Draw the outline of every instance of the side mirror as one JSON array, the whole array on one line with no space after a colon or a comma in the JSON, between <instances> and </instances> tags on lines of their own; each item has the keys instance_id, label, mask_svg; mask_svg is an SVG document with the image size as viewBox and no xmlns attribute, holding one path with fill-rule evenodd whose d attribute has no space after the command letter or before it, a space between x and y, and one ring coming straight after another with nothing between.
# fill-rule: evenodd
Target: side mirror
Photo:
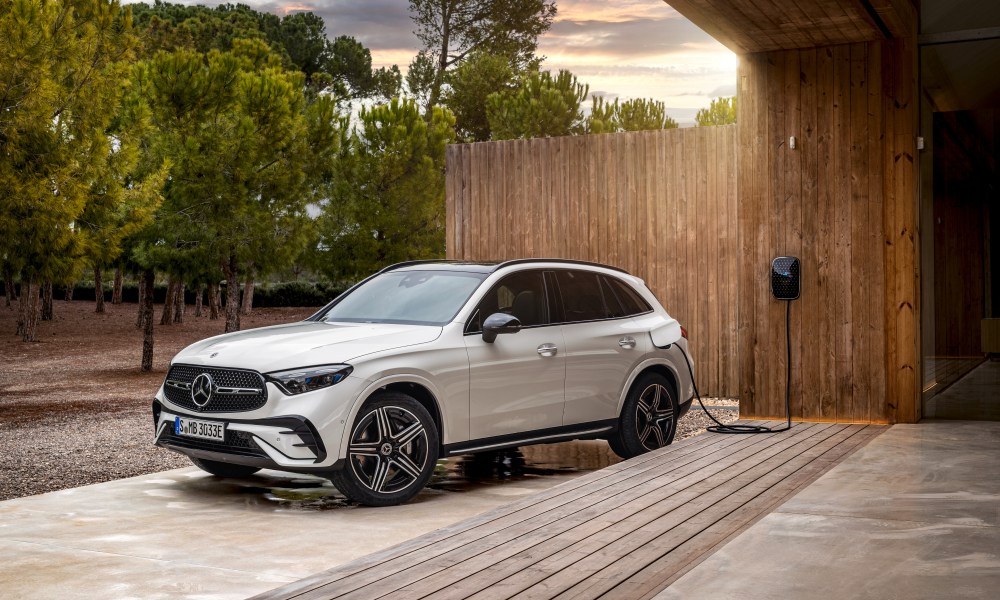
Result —
<instances>
[{"instance_id":1,"label":"side mirror","mask_svg":"<svg viewBox=\"0 0 1000 600\"><path fill-rule=\"evenodd\" d=\"M482 335L483 339L486 343L493 343L498 334L508 334L517 333L521 328L521 323L517 318L511 315L503 313L494 313L488 317L484 322Z\"/></svg>"}]
</instances>

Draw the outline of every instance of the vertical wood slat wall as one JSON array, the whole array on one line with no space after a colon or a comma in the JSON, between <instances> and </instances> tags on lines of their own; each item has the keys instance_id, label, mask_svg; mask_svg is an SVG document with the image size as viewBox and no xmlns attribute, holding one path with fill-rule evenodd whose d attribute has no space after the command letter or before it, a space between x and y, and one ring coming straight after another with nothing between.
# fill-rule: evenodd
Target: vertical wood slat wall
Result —
<instances>
[{"instance_id":1,"label":"vertical wood slat wall","mask_svg":"<svg viewBox=\"0 0 1000 600\"><path fill-rule=\"evenodd\" d=\"M465 260L497 260L528 257L565 258L600 262L623 268L643 279L669 312L689 330L702 394L735 397L738 393L737 329L738 275L736 160L737 126L726 126L453 145L447 148L447 257Z\"/></svg>"},{"instance_id":2,"label":"vertical wood slat wall","mask_svg":"<svg viewBox=\"0 0 1000 600\"><path fill-rule=\"evenodd\" d=\"M914 65L910 41L894 40L752 54L742 57L738 81L741 288L745 299L739 303L740 393L742 417L774 418L784 414L785 364L784 340L785 304L771 299L767 277L770 258L788 253L802 259L802 294L791 306L793 374L791 388L793 418L847 422L915 422L919 417L918 279L916 270L915 127ZM797 136L796 149L790 149L789 137Z\"/></svg>"}]
</instances>

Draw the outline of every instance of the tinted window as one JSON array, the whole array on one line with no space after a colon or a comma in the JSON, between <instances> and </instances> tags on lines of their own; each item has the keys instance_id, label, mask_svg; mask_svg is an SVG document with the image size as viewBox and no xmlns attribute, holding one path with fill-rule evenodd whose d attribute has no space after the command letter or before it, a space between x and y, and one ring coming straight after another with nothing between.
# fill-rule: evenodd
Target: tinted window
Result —
<instances>
[{"instance_id":1,"label":"tinted window","mask_svg":"<svg viewBox=\"0 0 1000 600\"><path fill-rule=\"evenodd\" d=\"M466 328L467 333L482 331L482 321L492 314L500 312L516 316L524 327L549 324L550 320L542 271L521 271L509 275L496 284L482 299L473 314Z\"/></svg>"},{"instance_id":2,"label":"tinted window","mask_svg":"<svg viewBox=\"0 0 1000 600\"><path fill-rule=\"evenodd\" d=\"M486 276L485 274L445 271L392 271L376 277L365 283L335 305L322 317L322 321L422 324L442 325L451 321Z\"/></svg>"},{"instance_id":3,"label":"tinted window","mask_svg":"<svg viewBox=\"0 0 1000 600\"><path fill-rule=\"evenodd\" d=\"M557 279L562 300L563 310L563 321L568 322L589 321L609 318L609 313L597 274L591 272L562 270L557 272Z\"/></svg>"},{"instance_id":4,"label":"tinted window","mask_svg":"<svg viewBox=\"0 0 1000 600\"><path fill-rule=\"evenodd\" d=\"M651 311L652 307L629 285L619 279L612 277L604 277L605 282L609 284L618 300L623 307L625 316L640 314Z\"/></svg>"}]
</instances>

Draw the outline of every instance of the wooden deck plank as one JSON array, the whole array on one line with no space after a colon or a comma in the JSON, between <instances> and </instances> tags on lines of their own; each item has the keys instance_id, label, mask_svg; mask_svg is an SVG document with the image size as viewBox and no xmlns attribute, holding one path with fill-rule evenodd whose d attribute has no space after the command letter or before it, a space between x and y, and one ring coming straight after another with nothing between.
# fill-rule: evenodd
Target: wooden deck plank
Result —
<instances>
[{"instance_id":1,"label":"wooden deck plank","mask_svg":"<svg viewBox=\"0 0 1000 600\"><path fill-rule=\"evenodd\" d=\"M491 526L496 529L502 528L573 501L582 496L595 493L605 486L612 485L663 466L660 454L670 452L675 466L684 466L686 458L706 457L742 441L736 436L716 436L708 439L696 438L685 440L657 452L651 453L592 472L540 493L447 527L442 528L398 545L317 574L281 588L282 595L275 595L276 590L258 597L263 598L295 598L300 593L314 588L334 579L342 580L349 576L377 566L382 573L387 561L409 555L418 562L427 558L426 548L443 542L466 532ZM763 423L767 426L780 426L780 422ZM491 530L482 530L488 534Z\"/></svg>"},{"instance_id":2,"label":"wooden deck plank","mask_svg":"<svg viewBox=\"0 0 1000 600\"><path fill-rule=\"evenodd\" d=\"M712 470L704 469L672 481L667 476L653 479L627 493L580 510L581 506L573 505L571 513L560 516L557 526L540 528L528 535L515 535L474 557L470 556L473 552L467 549L462 562L430 576L417 577L409 588L393 594L393 599L421 598L431 592L437 592L433 598L464 598L480 589L486 589L516 574L519 584L528 582L519 572L542 559L560 561L563 557L550 558L560 552L572 554L580 549L575 546L602 540L607 543L615 539L608 533L617 532L618 538L632 529L662 516L677 506L696 500L700 494L734 474L734 470L749 468L748 461L764 456L769 450L761 445L753 445L712 464ZM551 562L546 570L551 571Z\"/></svg>"},{"instance_id":3,"label":"wooden deck plank","mask_svg":"<svg viewBox=\"0 0 1000 600\"><path fill-rule=\"evenodd\" d=\"M864 426L854 425L844 427L821 442L802 452L692 517L641 545L625 559L612 562L602 570L591 575L557 598L563 599L576 598L595 598L614 589L613 597L639 598L654 589L660 592L665 586L670 574L709 549L730 529L739 528L745 521L763 515L762 511L771 506L775 499L785 497L790 491L797 490L819 470L825 470L830 463L821 459L861 433ZM755 474L765 470L770 465L761 465ZM687 552L680 551L685 544ZM744 478L753 476L749 471Z\"/></svg>"},{"instance_id":4,"label":"wooden deck plank","mask_svg":"<svg viewBox=\"0 0 1000 600\"><path fill-rule=\"evenodd\" d=\"M543 598L650 597L741 531L886 428L877 426L799 423L788 433L746 436L703 436L583 476L539 494L262 595L255 598L345 598L442 599Z\"/></svg>"},{"instance_id":5,"label":"wooden deck plank","mask_svg":"<svg viewBox=\"0 0 1000 600\"><path fill-rule=\"evenodd\" d=\"M519 600L538 598L558 598L562 600L597 597L611 589L619 582L694 535L741 504L745 495L774 484L781 479L781 469L842 431L844 426L831 426L801 439L780 444L781 450L767 456L762 460L755 456L756 464L738 474L724 473L721 484L706 492L695 495L691 500L658 518L635 528L642 519L632 518L622 524L625 535L582 560L513 597ZM777 469L780 475L772 474Z\"/></svg>"},{"instance_id":6,"label":"wooden deck plank","mask_svg":"<svg viewBox=\"0 0 1000 600\"><path fill-rule=\"evenodd\" d=\"M521 520L498 519L437 543L430 549L378 562L376 568L336 579L336 596L330 596L331 590L321 587L297 597L303 600L334 597L348 599L355 597L350 592L361 590L356 597L366 598L378 597L380 591L394 591L407 584L425 580L440 570L487 551L508 540L517 539L521 541L536 539L529 534L543 528L544 536L550 536L571 526L583 516L590 518L600 515L600 510L587 510L594 505L607 501L625 503L660 486L672 485L671 489L682 488L693 477L704 477L738 462L742 459L765 450L768 445L779 441L773 436L760 436L759 440L738 440L708 454L692 453L689 462L681 460L655 463L653 467L636 473L626 470L620 472L622 477L602 487L587 486L578 494L563 498L564 502L548 506L537 504L517 515ZM575 514L567 519L568 508Z\"/></svg>"}]
</instances>

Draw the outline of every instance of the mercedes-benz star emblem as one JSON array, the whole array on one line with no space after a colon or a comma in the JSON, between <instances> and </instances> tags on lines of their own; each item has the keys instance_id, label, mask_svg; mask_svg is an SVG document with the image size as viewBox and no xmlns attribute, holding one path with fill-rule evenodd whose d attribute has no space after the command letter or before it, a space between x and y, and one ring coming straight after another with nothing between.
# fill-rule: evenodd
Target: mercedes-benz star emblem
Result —
<instances>
[{"instance_id":1,"label":"mercedes-benz star emblem","mask_svg":"<svg viewBox=\"0 0 1000 600\"><path fill-rule=\"evenodd\" d=\"M215 387L212 377L207 373L202 373L197 376L192 383L191 388L191 397L193 402L199 407L203 407L211 400Z\"/></svg>"}]
</instances>

